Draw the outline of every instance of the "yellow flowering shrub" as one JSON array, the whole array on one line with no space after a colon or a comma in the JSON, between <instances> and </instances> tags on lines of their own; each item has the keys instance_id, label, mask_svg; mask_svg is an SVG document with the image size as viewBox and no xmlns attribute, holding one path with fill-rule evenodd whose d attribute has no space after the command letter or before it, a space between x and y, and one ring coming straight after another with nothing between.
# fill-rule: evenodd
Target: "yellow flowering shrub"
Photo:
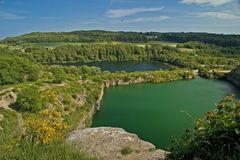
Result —
<instances>
[{"instance_id":1,"label":"yellow flowering shrub","mask_svg":"<svg viewBox=\"0 0 240 160\"><path fill-rule=\"evenodd\" d=\"M25 124L27 137L28 138L33 141L37 143L48 144L53 142L54 141L61 140L63 137L63 131L69 126L63 120L61 112L54 111L53 109L46 109L41 112L40 113L40 118L34 118L32 117L25 120Z\"/></svg>"}]
</instances>

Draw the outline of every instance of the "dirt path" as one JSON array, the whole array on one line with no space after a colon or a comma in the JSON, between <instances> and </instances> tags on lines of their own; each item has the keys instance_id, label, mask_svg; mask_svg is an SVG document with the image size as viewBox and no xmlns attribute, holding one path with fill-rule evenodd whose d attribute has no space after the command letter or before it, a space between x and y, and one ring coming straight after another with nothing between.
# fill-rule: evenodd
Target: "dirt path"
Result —
<instances>
[{"instance_id":1,"label":"dirt path","mask_svg":"<svg viewBox=\"0 0 240 160\"><path fill-rule=\"evenodd\" d=\"M4 89L0 91L0 94L4 94L3 93L12 91L14 88L12 87L10 88Z\"/></svg>"},{"instance_id":2,"label":"dirt path","mask_svg":"<svg viewBox=\"0 0 240 160\"><path fill-rule=\"evenodd\" d=\"M21 112L20 112L17 114L18 118L18 126L16 130L19 135L20 133L20 135L24 133L25 132L24 125L23 117Z\"/></svg>"},{"instance_id":3,"label":"dirt path","mask_svg":"<svg viewBox=\"0 0 240 160\"><path fill-rule=\"evenodd\" d=\"M47 84L47 83L42 87L41 87L40 91L44 91L50 89L54 87L65 87L66 85L66 83L54 84Z\"/></svg>"}]
</instances>

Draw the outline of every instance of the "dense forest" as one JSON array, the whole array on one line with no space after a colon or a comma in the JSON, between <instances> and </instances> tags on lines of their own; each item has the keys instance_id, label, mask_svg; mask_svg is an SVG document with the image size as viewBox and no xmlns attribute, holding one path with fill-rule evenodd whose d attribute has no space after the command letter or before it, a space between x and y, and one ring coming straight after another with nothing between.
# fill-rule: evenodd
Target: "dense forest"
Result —
<instances>
[{"instance_id":1,"label":"dense forest","mask_svg":"<svg viewBox=\"0 0 240 160\"><path fill-rule=\"evenodd\" d=\"M1 60L0 67L0 83L1 85L8 84L12 84L19 83L27 81L36 81L39 77L40 70L37 66L27 59L22 58L15 56L0 56L0 62Z\"/></svg>"},{"instance_id":2,"label":"dense forest","mask_svg":"<svg viewBox=\"0 0 240 160\"><path fill-rule=\"evenodd\" d=\"M209 45L205 45L203 48L197 49L199 43L195 46L189 47L189 44L181 44L176 47L166 46L160 44L156 45L151 45L141 46L134 44L123 44L83 44L79 46L73 45L65 45L59 46L53 49L50 49L38 46L25 48L25 53L21 56L26 56L35 61L40 63L47 64L78 62L103 61L158 61L172 64L173 65L194 69L198 69L202 67L202 66L210 68L216 68L231 69L235 67L240 64L239 62L238 49L232 49L229 51L220 47L209 47ZM194 47L195 50L190 52L184 50L190 48Z\"/></svg>"},{"instance_id":3,"label":"dense forest","mask_svg":"<svg viewBox=\"0 0 240 160\"><path fill-rule=\"evenodd\" d=\"M220 34L198 33L168 33L148 32L144 33L140 32L141 33L135 32L113 32L107 31L95 30L93 31L85 31L63 32L45 32L47 33L36 32L16 37L12 37L4 39L1 43L10 44L22 44L26 43L47 42L106 42L110 41L131 42L137 42L160 41L165 41L182 43L192 41L207 43L225 47L230 47L228 46L236 47L240 46L240 35L226 35Z\"/></svg>"}]
</instances>

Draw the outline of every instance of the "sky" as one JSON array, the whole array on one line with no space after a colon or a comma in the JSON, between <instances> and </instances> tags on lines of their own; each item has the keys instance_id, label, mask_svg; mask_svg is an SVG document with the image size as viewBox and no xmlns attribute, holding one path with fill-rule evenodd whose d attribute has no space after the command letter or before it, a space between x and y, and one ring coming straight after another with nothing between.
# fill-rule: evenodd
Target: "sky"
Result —
<instances>
[{"instance_id":1,"label":"sky","mask_svg":"<svg viewBox=\"0 0 240 160\"><path fill-rule=\"evenodd\" d=\"M63 31L86 30L93 30L130 31L136 31L147 32L151 31L164 32L205 32L231 34L240 34L240 0L0 0L0 39L11 36L19 35L32 32L46 32L51 31L58 32Z\"/></svg>"}]
</instances>

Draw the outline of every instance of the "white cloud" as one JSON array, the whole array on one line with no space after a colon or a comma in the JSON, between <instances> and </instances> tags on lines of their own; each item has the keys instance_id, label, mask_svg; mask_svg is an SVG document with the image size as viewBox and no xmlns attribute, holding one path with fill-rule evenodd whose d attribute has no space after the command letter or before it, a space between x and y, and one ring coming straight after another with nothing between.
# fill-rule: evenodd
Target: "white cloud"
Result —
<instances>
[{"instance_id":1,"label":"white cloud","mask_svg":"<svg viewBox=\"0 0 240 160\"><path fill-rule=\"evenodd\" d=\"M124 22L130 23L141 22L158 22L166 20L170 18L171 17L165 16L159 16L157 17L138 17L140 18L131 19L123 21Z\"/></svg>"},{"instance_id":2,"label":"white cloud","mask_svg":"<svg viewBox=\"0 0 240 160\"><path fill-rule=\"evenodd\" d=\"M221 19L229 19L231 20L236 19L240 19L240 16L238 15L233 14L224 12L199 12L201 13L197 13L195 14L199 17L209 17Z\"/></svg>"},{"instance_id":3,"label":"white cloud","mask_svg":"<svg viewBox=\"0 0 240 160\"><path fill-rule=\"evenodd\" d=\"M5 12L0 12L0 19L9 20L19 20L24 19L27 17L17 15L13 13Z\"/></svg>"},{"instance_id":4,"label":"white cloud","mask_svg":"<svg viewBox=\"0 0 240 160\"><path fill-rule=\"evenodd\" d=\"M118 18L134 15L139 13L148 12L154 12L159 11L165 8L163 6L159 8L144 8L146 7L139 8L123 9L112 9L106 12L106 16L110 18Z\"/></svg>"},{"instance_id":5,"label":"white cloud","mask_svg":"<svg viewBox=\"0 0 240 160\"><path fill-rule=\"evenodd\" d=\"M203 5L207 5L218 6L230 3L234 1L235 0L182 0L179 2L186 4L192 4Z\"/></svg>"}]
</instances>

